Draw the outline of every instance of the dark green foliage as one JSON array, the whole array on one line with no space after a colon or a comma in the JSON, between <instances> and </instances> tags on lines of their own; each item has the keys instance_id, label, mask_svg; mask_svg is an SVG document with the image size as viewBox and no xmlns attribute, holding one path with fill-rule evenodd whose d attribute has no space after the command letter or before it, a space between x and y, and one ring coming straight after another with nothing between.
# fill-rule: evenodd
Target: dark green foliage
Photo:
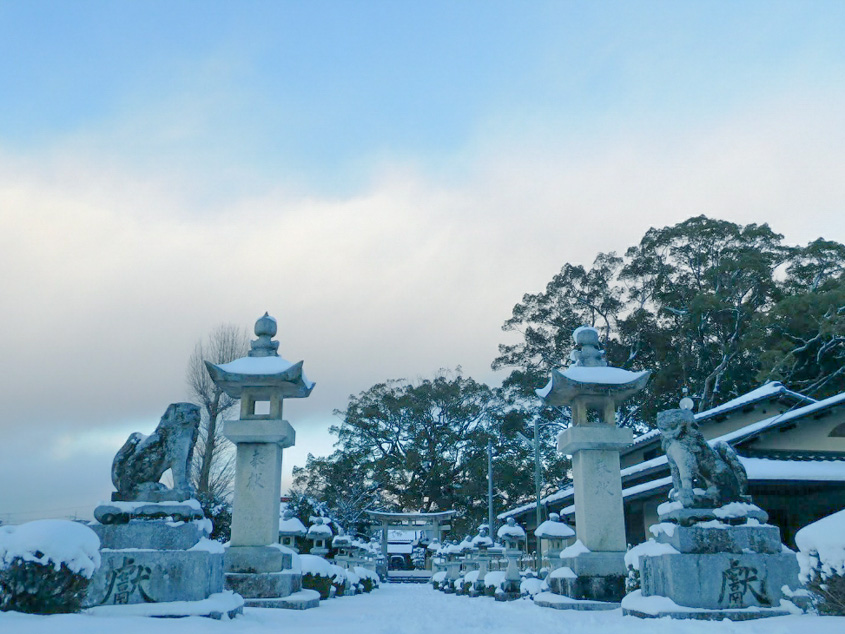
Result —
<instances>
[{"instance_id":1,"label":"dark green foliage","mask_svg":"<svg viewBox=\"0 0 845 634\"><path fill-rule=\"evenodd\" d=\"M319 592L321 600L328 599L330 595L330 591L333 584L332 579L327 577L314 575L311 573L305 573L302 578L302 587L305 589L315 590Z\"/></svg>"},{"instance_id":2,"label":"dark green foliage","mask_svg":"<svg viewBox=\"0 0 845 634\"><path fill-rule=\"evenodd\" d=\"M458 514L452 524L455 533L473 533L486 516L486 447L489 439L496 445L495 480L498 492L508 504L518 501L531 492L532 469L529 449L515 438L516 426L508 427L501 424L508 412L508 404L495 390L457 373L440 372L435 378L414 382L395 380L378 384L350 399L346 409L337 413L342 422L330 429L338 437L338 450L327 458L310 457L305 468L294 470L294 485L299 490L307 490L326 502L335 517L345 516L352 531L361 530L358 521L367 521L363 509L377 507L393 510L416 511L456 510Z\"/></svg>"},{"instance_id":3,"label":"dark green foliage","mask_svg":"<svg viewBox=\"0 0 845 634\"><path fill-rule=\"evenodd\" d=\"M17 611L36 614L49 614L78 612L81 608L90 580L82 575L73 573L63 563L58 571L52 564L46 565L15 558L7 567L0 569L0 611Z\"/></svg>"},{"instance_id":4,"label":"dark green foliage","mask_svg":"<svg viewBox=\"0 0 845 634\"><path fill-rule=\"evenodd\" d=\"M374 580L369 578L364 577L361 581L363 588L363 592L367 593L371 592L376 586Z\"/></svg>"},{"instance_id":5,"label":"dark green foliage","mask_svg":"<svg viewBox=\"0 0 845 634\"><path fill-rule=\"evenodd\" d=\"M781 380L788 386L822 398L845 388L845 245L819 239L802 248L788 246L766 225L741 225L699 216L670 227L649 230L638 244L628 249L623 257L600 253L590 268L566 264L541 293L525 295L502 329L520 334L517 342L501 346L493 369L512 368L505 382L515 401L548 421L559 414L538 407L532 391L544 385L552 368L566 366L572 345L571 332L577 325L594 325L600 332L610 364L629 369L651 369L654 373L647 389L620 408L620 424L637 427L654 420L657 411L675 406L686 390L702 411L753 389L766 380Z\"/></svg>"},{"instance_id":6,"label":"dark green foliage","mask_svg":"<svg viewBox=\"0 0 845 634\"><path fill-rule=\"evenodd\" d=\"M206 518L210 519L212 523L212 532L208 538L224 543L230 540L231 531L232 511L231 506L228 502L220 501L216 501L206 496L199 495L199 500Z\"/></svg>"}]
</instances>

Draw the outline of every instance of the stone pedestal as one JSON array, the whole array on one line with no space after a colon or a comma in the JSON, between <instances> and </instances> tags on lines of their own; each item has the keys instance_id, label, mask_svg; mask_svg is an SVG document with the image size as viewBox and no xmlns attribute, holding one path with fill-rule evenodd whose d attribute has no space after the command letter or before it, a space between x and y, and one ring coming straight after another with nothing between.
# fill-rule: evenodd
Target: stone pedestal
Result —
<instances>
[{"instance_id":1,"label":"stone pedestal","mask_svg":"<svg viewBox=\"0 0 845 634\"><path fill-rule=\"evenodd\" d=\"M509 549L504 553L508 560L508 565L506 569L501 592L496 592L494 596L497 601L508 601L515 600L520 598L520 592L521 578L517 564L517 560L522 551Z\"/></svg>"},{"instance_id":2,"label":"stone pedestal","mask_svg":"<svg viewBox=\"0 0 845 634\"><path fill-rule=\"evenodd\" d=\"M558 438L558 451L572 456L577 538L589 552L581 552L570 557L561 558L560 564L571 571L572 575L558 575L550 585L553 592L573 599L600 603L589 609L610 609L616 607L624 595L624 581L626 574L624 559L626 545L619 450L632 442L632 430L605 424L592 425L580 424L563 431ZM564 608L572 603L558 603L553 607Z\"/></svg>"},{"instance_id":3,"label":"stone pedestal","mask_svg":"<svg viewBox=\"0 0 845 634\"><path fill-rule=\"evenodd\" d=\"M236 468L233 504L231 541L226 556L226 572L255 573L270 573L279 572L284 568L280 550L272 546L278 540L278 512L281 487L282 449L294 445L295 433L287 421L281 420L242 420L226 422L223 434L236 445Z\"/></svg>"},{"instance_id":4,"label":"stone pedestal","mask_svg":"<svg viewBox=\"0 0 845 634\"><path fill-rule=\"evenodd\" d=\"M655 527L656 541L674 546L678 553L642 557L640 562L641 592L623 602L624 613L639 616L671 616L675 618L722 619L743 620L790 613L781 604L783 586L798 588L798 566L795 554L782 548L778 527L753 523L735 526L711 521L703 525L686 526L662 524ZM661 610L648 610L651 603L663 606Z\"/></svg>"},{"instance_id":5,"label":"stone pedestal","mask_svg":"<svg viewBox=\"0 0 845 634\"><path fill-rule=\"evenodd\" d=\"M101 540L101 567L95 572L88 589L86 607L152 604L148 613L172 616L204 615L219 618L224 614L234 616L242 611L243 598L224 590L223 546L217 542L203 541L212 528L208 519L178 524L165 520L134 520L124 524L90 524Z\"/></svg>"}]
</instances>

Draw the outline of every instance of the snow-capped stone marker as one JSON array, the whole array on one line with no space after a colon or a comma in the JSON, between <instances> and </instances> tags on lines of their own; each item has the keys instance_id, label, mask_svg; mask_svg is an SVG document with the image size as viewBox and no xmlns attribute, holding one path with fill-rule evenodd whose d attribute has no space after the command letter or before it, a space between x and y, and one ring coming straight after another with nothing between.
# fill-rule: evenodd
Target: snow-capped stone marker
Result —
<instances>
[{"instance_id":1,"label":"snow-capped stone marker","mask_svg":"<svg viewBox=\"0 0 845 634\"><path fill-rule=\"evenodd\" d=\"M503 542L505 549L504 554L508 561L501 592L495 592L496 601L506 601L520 598L520 589L521 577L517 565L517 560L522 552L521 545L526 539L525 531L521 526L517 525L512 517L507 517L507 523L498 529L497 535Z\"/></svg>"},{"instance_id":2,"label":"snow-capped stone marker","mask_svg":"<svg viewBox=\"0 0 845 634\"><path fill-rule=\"evenodd\" d=\"M304 398L309 396L315 384L307 379L302 370L303 362L291 363L278 355L279 343L271 339L277 334L277 321L266 313L255 322L255 339L247 356L225 364L216 365L206 361L206 368L214 383L231 397L241 400L240 419L225 422L223 433L236 447L236 465L230 545L225 558L227 584L245 596L247 606L294 607L277 600L298 591L301 585L301 575L290 570L291 556L276 547L279 537L279 506L283 449L295 445L295 430L282 417L283 399L288 398ZM256 412L256 403L269 402L267 413Z\"/></svg>"},{"instance_id":3,"label":"snow-capped stone marker","mask_svg":"<svg viewBox=\"0 0 845 634\"><path fill-rule=\"evenodd\" d=\"M550 382L535 393L551 406L570 406L572 413L572 425L558 435L558 452L572 456L577 539L586 547L586 551L560 562L574 571L575 579L567 578L560 588L562 593L573 599L591 601L577 608L610 609L617 607L624 593L626 543L619 452L633 441L632 430L617 427L615 412L618 405L644 388L649 379L650 371L634 372L608 366L604 352L600 349L598 330L583 325L573 332L575 347L571 355L571 365L565 370L552 370ZM600 422L589 422L589 410L598 410ZM552 607L575 606L567 602Z\"/></svg>"}]
</instances>

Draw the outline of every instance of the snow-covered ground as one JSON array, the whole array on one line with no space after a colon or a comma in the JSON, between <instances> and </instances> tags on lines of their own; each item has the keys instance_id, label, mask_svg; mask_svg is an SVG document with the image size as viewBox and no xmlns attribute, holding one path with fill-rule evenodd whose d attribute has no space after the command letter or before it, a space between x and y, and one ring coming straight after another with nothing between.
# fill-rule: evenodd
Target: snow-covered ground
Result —
<instances>
[{"instance_id":1,"label":"snow-covered ground","mask_svg":"<svg viewBox=\"0 0 845 634\"><path fill-rule=\"evenodd\" d=\"M244 615L232 621L219 622L201 618L171 619L77 615L36 616L13 613L0 613L0 632L14 634L149 634L194 634L284 632L292 634L406 634L517 634L521 632L556 632L602 634L630 634L635 631L653 634L674 634L720 632L756 634L791 634L809 630L816 634L841 634L845 629L845 617L786 616L738 623L659 620L644 620L621 616L621 610L591 613L542 608L525 599L510 603L499 603L486 597L473 598L443 594L426 585L383 584L380 589L368 594L323 601L319 608L302 612L279 610L247 608Z\"/></svg>"}]
</instances>

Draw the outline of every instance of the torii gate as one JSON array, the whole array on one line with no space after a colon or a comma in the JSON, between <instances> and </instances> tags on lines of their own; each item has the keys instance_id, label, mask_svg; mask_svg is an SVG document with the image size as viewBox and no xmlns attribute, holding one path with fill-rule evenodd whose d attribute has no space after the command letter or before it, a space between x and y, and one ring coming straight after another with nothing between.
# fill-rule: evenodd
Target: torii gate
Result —
<instances>
[{"instance_id":1,"label":"torii gate","mask_svg":"<svg viewBox=\"0 0 845 634\"><path fill-rule=\"evenodd\" d=\"M426 530L440 542L443 532L452 528L448 522L455 514L455 510L427 513L420 512L398 513L367 510L367 514L373 519L381 523L382 531L382 549L384 556L388 558L388 531L390 527L401 530Z\"/></svg>"}]
</instances>

